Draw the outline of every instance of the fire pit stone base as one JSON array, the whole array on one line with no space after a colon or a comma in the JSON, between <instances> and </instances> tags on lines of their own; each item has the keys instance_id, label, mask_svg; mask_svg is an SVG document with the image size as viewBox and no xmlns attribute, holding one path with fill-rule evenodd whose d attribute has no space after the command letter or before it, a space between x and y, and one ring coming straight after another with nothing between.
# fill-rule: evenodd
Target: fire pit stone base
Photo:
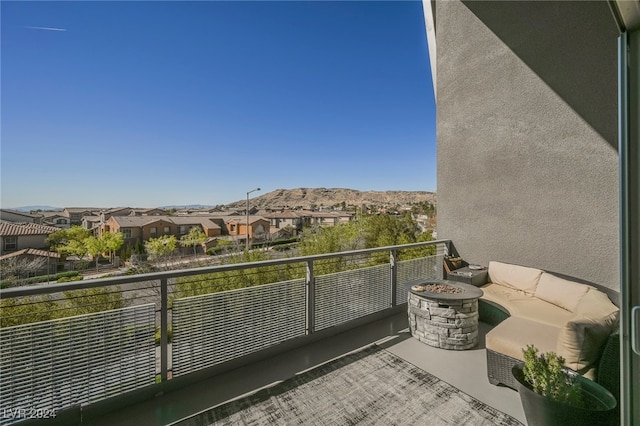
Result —
<instances>
[{"instance_id":1,"label":"fire pit stone base","mask_svg":"<svg viewBox=\"0 0 640 426\"><path fill-rule=\"evenodd\" d=\"M408 292L408 310L411 335L428 345L444 349L455 350L463 350L470 349L476 346L478 342L478 298L450 300L436 300Z\"/></svg>"}]
</instances>

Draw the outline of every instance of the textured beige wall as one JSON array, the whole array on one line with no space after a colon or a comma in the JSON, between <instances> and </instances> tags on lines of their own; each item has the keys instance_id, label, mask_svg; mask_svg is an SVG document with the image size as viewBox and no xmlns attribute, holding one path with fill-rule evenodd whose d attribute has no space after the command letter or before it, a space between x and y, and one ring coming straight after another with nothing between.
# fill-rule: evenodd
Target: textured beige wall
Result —
<instances>
[{"instance_id":1,"label":"textured beige wall","mask_svg":"<svg viewBox=\"0 0 640 426\"><path fill-rule=\"evenodd\" d=\"M617 72L616 29L606 2L475 2L445 1L436 3L438 167L438 237L452 239L460 254L469 261L483 263L493 260L529 265L599 283L611 288L619 287L617 111Z\"/></svg>"}]
</instances>

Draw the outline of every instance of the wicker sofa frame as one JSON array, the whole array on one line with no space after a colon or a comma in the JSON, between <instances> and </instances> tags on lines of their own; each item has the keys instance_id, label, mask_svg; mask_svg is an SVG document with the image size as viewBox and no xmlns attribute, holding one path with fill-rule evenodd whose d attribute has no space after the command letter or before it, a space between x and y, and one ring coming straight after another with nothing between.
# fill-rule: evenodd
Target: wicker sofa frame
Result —
<instances>
[{"instance_id":1,"label":"wicker sofa frame","mask_svg":"<svg viewBox=\"0 0 640 426\"><path fill-rule=\"evenodd\" d=\"M620 363L619 332L610 335L603 347L597 365L595 381L611 392L619 402L620 392ZM516 390L516 382L511 372L513 366L522 361L486 348L488 382L495 385L503 385ZM480 320L493 326L497 325L510 316L506 309L495 303L479 299L479 314ZM619 293L608 288L592 283L587 283L599 290L605 292L616 306L619 306Z\"/></svg>"}]
</instances>

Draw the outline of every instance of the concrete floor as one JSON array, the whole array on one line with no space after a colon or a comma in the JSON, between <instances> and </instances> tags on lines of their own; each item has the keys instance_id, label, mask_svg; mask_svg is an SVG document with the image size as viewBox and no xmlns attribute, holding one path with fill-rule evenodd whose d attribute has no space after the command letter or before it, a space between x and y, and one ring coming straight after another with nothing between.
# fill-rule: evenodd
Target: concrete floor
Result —
<instances>
[{"instance_id":1,"label":"concrete floor","mask_svg":"<svg viewBox=\"0 0 640 426\"><path fill-rule=\"evenodd\" d=\"M157 397L152 400L126 408L97 420L84 423L97 426L118 425L127 426L166 425L235 398L239 397L293 376L297 373L376 342L387 350L445 381L481 401L513 417L526 424L518 393L510 389L491 385L487 378L484 337L490 326L480 323L480 341L477 348L465 351L449 351L430 347L411 337L408 329L406 313L400 313L285 353Z\"/></svg>"}]
</instances>

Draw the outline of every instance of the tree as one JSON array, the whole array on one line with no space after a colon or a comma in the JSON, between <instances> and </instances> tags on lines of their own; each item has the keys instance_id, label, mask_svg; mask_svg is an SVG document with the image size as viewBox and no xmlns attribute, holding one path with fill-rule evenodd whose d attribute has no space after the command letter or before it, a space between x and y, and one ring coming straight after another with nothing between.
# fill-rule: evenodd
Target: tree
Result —
<instances>
[{"instance_id":1,"label":"tree","mask_svg":"<svg viewBox=\"0 0 640 426\"><path fill-rule=\"evenodd\" d=\"M82 241L93 234L88 230L80 226L76 225L66 230L67 232L67 238L70 240L78 241Z\"/></svg>"},{"instance_id":2,"label":"tree","mask_svg":"<svg viewBox=\"0 0 640 426\"><path fill-rule=\"evenodd\" d=\"M90 231L76 225L68 229L64 229L53 233L48 237L46 241L52 249L56 251L63 256L76 256L82 259L88 252L87 247L84 242L84 241L92 235Z\"/></svg>"},{"instance_id":3,"label":"tree","mask_svg":"<svg viewBox=\"0 0 640 426\"><path fill-rule=\"evenodd\" d=\"M305 270L299 265L288 264L281 266L265 266L234 271L218 272L188 277L180 277L176 279L176 289L170 300L186 297L254 286L305 277ZM268 253L261 251L242 251L224 258L224 263L234 264L263 261L269 259ZM243 309L243 306L239 306L235 309Z\"/></svg>"},{"instance_id":4,"label":"tree","mask_svg":"<svg viewBox=\"0 0 640 426\"><path fill-rule=\"evenodd\" d=\"M217 247L221 250L220 251L226 254L231 248L234 244L230 241L225 239L218 239L217 243Z\"/></svg>"},{"instance_id":5,"label":"tree","mask_svg":"<svg viewBox=\"0 0 640 426\"><path fill-rule=\"evenodd\" d=\"M66 244L62 246L58 247L57 251L62 255L67 256L75 256L79 259L83 259L88 253L87 247L84 243L84 241L71 240Z\"/></svg>"},{"instance_id":6,"label":"tree","mask_svg":"<svg viewBox=\"0 0 640 426\"><path fill-rule=\"evenodd\" d=\"M34 275L47 267L47 258L42 257L24 258L13 256L0 261L0 279L4 280L7 279L11 280L13 284L19 284L22 278L27 278L31 275Z\"/></svg>"},{"instance_id":7,"label":"tree","mask_svg":"<svg viewBox=\"0 0 640 426\"><path fill-rule=\"evenodd\" d=\"M87 252L95 258L96 272L98 269L98 262L99 256L107 250L107 245L105 240L101 238L97 238L92 236L86 238L83 242L86 248Z\"/></svg>"},{"instance_id":8,"label":"tree","mask_svg":"<svg viewBox=\"0 0 640 426\"><path fill-rule=\"evenodd\" d=\"M165 259L165 267L167 257L176 249L177 245L177 240L175 236L171 235L166 235L156 238L152 238L145 242L144 246L147 252L151 254L154 258L159 259Z\"/></svg>"},{"instance_id":9,"label":"tree","mask_svg":"<svg viewBox=\"0 0 640 426\"><path fill-rule=\"evenodd\" d=\"M198 245L202 245L207 239L207 235L203 232L201 228L197 226L191 228L188 234L181 237L180 243L184 246L192 246L194 251L194 257L196 257L197 253L196 249Z\"/></svg>"},{"instance_id":10,"label":"tree","mask_svg":"<svg viewBox=\"0 0 640 426\"><path fill-rule=\"evenodd\" d=\"M48 296L33 296L21 298L9 298L0 300L0 327L6 327L49 320L59 317L59 311L58 304Z\"/></svg>"},{"instance_id":11,"label":"tree","mask_svg":"<svg viewBox=\"0 0 640 426\"><path fill-rule=\"evenodd\" d=\"M323 228L308 228L303 231L298 247L300 254L304 256L353 250L364 248L364 241L362 237L361 222L349 222L349 223ZM318 275L326 274L345 270L354 267L354 263L342 257L338 258L314 261L314 269Z\"/></svg>"},{"instance_id":12,"label":"tree","mask_svg":"<svg viewBox=\"0 0 640 426\"><path fill-rule=\"evenodd\" d=\"M62 229L51 234L47 237L45 241L51 250L57 251L58 248L66 244L68 240L68 230Z\"/></svg>"},{"instance_id":13,"label":"tree","mask_svg":"<svg viewBox=\"0 0 640 426\"><path fill-rule=\"evenodd\" d=\"M64 307L66 316L73 316L123 308L127 306L127 301L123 298L121 290L119 286L113 287L103 287L75 290L64 292L65 299Z\"/></svg>"},{"instance_id":14,"label":"tree","mask_svg":"<svg viewBox=\"0 0 640 426\"><path fill-rule=\"evenodd\" d=\"M104 287L87 289L73 290L64 292L64 299L53 299L50 295L9 298L0 300L0 328L50 320L123 308L128 305L128 301L123 297L120 286L108 288Z\"/></svg>"},{"instance_id":15,"label":"tree","mask_svg":"<svg viewBox=\"0 0 640 426\"><path fill-rule=\"evenodd\" d=\"M100 237L104 242L106 249L109 253L109 257L111 262L113 262L114 253L121 248L124 243L124 240L122 232L110 233L112 232L104 232Z\"/></svg>"}]
</instances>

